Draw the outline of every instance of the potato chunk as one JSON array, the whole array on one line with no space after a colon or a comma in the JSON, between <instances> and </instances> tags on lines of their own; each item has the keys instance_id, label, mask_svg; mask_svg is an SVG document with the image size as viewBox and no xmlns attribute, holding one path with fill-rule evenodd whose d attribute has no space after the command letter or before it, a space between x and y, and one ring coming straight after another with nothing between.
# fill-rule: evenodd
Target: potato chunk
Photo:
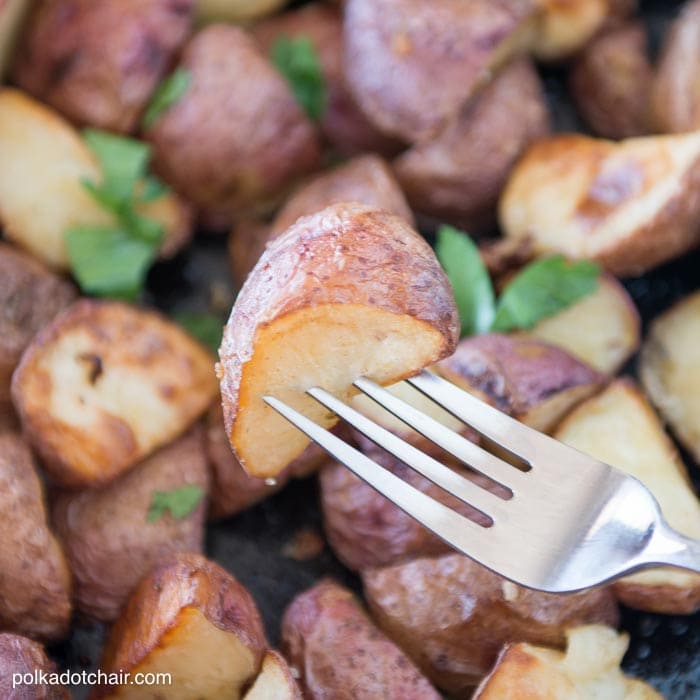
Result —
<instances>
[{"instance_id":1,"label":"potato chunk","mask_svg":"<svg viewBox=\"0 0 700 700\"><path fill-rule=\"evenodd\" d=\"M640 366L641 380L649 396L685 447L692 453L696 460L700 463L700 355L698 351L698 339L700 335L700 293L696 291L657 318L652 324L650 333L643 347Z\"/></svg>"},{"instance_id":2,"label":"potato chunk","mask_svg":"<svg viewBox=\"0 0 700 700\"><path fill-rule=\"evenodd\" d=\"M298 686L294 679L287 663L281 655L274 651L267 651L263 660L261 670L253 685L244 696L243 700L302 700L302 696Z\"/></svg>"},{"instance_id":3,"label":"potato chunk","mask_svg":"<svg viewBox=\"0 0 700 700\"><path fill-rule=\"evenodd\" d=\"M42 485L37 474L31 453L20 437L12 432L0 433L0 521L2 528L0 555L0 629L16 632L34 638L50 640L60 639L67 633L71 612L71 583L70 572L59 543L48 527Z\"/></svg>"},{"instance_id":4,"label":"potato chunk","mask_svg":"<svg viewBox=\"0 0 700 700\"><path fill-rule=\"evenodd\" d=\"M99 168L92 154L76 130L53 110L15 89L1 88L0 94L0 221L6 237L52 267L60 269L68 269L68 260L64 236L69 227L84 225L103 226L113 224L113 219L86 191L81 180L100 181ZM172 193L138 207L140 213L161 223L165 232L160 255L170 256L183 246L191 235L191 213L188 207Z\"/></svg>"},{"instance_id":5,"label":"potato chunk","mask_svg":"<svg viewBox=\"0 0 700 700\"><path fill-rule=\"evenodd\" d=\"M210 353L178 327L158 314L116 302L81 301L71 307L36 336L26 351L13 377L12 396L27 437L41 456L45 467L61 485L71 488L105 484L184 431L210 404L216 393L216 383Z\"/></svg>"},{"instance_id":6,"label":"potato chunk","mask_svg":"<svg viewBox=\"0 0 700 700\"><path fill-rule=\"evenodd\" d=\"M566 653L525 643L507 644L501 653L494 668L477 690L473 700L522 700L525 696L530 700L548 700L568 698L584 700L664 700L662 696L646 683L626 676L619 667L628 645L628 636L601 625L590 625L567 630L567 646Z\"/></svg>"},{"instance_id":7,"label":"potato chunk","mask_svg":"<svg viewBox=\"0 0 700 700\"><path fill-rule=\"evenodd\" d=\"M456 698L470 698L472 688L491 668L503 644L514 640L564 647L566 629L576 625L592 623L617 624L618 614L616 602L609 588L599 588L581 593L561 595L538 592L515 585L461 554L448 554L437 558L422 558L380 569L370 569L363 573L364 592L371 612L381 628L405 651L436 685Z\"/></svg>"},{"instance_id":8,"label":"potato chunk","mask_svg":"<svg viewBox=\"0 0 700 700\"><path fill-rule=\"evenodd\" d=\"M240 700L243 696L243 690L258 674L267 645L260 615L251 596L235 578L218 565L197 554L179 554L160 563L139 585L112 631L100 666L107 674L121 670L133 673L169 673L173 683L158 688L145 686L104 686L99 694L101 698L137 700L151 700L155 697L166 697L170 700Z\"/></svg>"},{"instance_id":9,"label":"potato chunk","mask_svg":"<svg viewBox=\"0 0 700 700\"><path fill-rule=\"evenodd\" d=\"M610 385L604 392L588 400L571 413L555 433L556 438L595 458L624 470L642 481L655 496L668 523L677 530L692 537L700 538L700 503L694 492L677 451L665 433L661 424L644 397L629 379L621 379ZM686 614L700 610L700 575L682 570L662 567L627 576L613 584L615 592L620 600L628 606L654 612L673 614Z\"/></svg>"},{"instance_id":10,"label":"potato chunk","mask_svg":"<svg viewBox=\"0 0 700 700\"><path fill-rule=\"evenodd\" d=\"M273 13L286 4L288 0L195 0L196 17L200 23L218 22L249 22Z\"/></svg>"},{"instance_id":11,"label":"potato chunk","mask_svg":"<svg viewBox=\"0 0 700 700\"><path fill-rule=\"evenodd\" d=\"M52 523L63 545L74 579L74 600L77 609L88 617L104 621L115 620L134 588L159 560L179 552L201 552L203 548L206 502L209 480L202 432L196 429L155 453L103 489L90 489L75 493L62 493L55 497L52 508ZM190 514L182 518L174 518L169 512L153 522L147 517L156 492L170 492L185 486L195 486L201 489L204 497Z\"/></svg>"},{"instance_id":12,"label":"potato chunk","mask_svg":"<svg viewBox=\"0 0 700 700\"><path fill-rule=\"evenodd\" d=\"M282 646L293 667L300 673L305 698L309 700L322 700L326 698L384 698L388 700L439 700L440 696L401 650L376 628L350 591L327 578L296 597L285 612L282 623Z\"/></svg>"},{"instance_id":13,"label":"potato chunk","mask_svg":"<svg viewBox=\"0 0 700 700\"><path fill-rule=\"evenodd\" d=\"M540 140L531 146L513 171L500 203L500 220L507 237L531 238L538 253L558 252L575 259L584 258L597 261L618 277L638 275L695 247L700 241L700 198L696 195L700 184L700 131L676 136L655 136L630 139L617 143L576 135L559 135Z\"/></svg>"},{"instance_id":14,"label":"potato chunk","mask_svg":"<svg viewBox=\"0 0 700 700\"><path fill-rule=\"evenodd\" d=\"M310 440L261 400L264 395L273 395L328 428L338 420L306 393L307 389L317 385L345 399L353 395L352 382L361 375L383 384L392 384L453 352L457 340L459 321L449 282L428 245L403 219L360 204L338 204L302 219L271 243L249 276L236 301L224 333L219 371L227 432L240 463L251 475L274 477L302 452Z\"/></svg>"},{"instance_id":15,"label":"potato chunk","mask_svg":"<svg viewBox=\"0 0 700 700\"><path fill-rule=\"evenodd\" d=\"M4 82L5 77L12 59L17 42L32 4L32 0L1 0L0 5L0 83Z\"/></svg>"}]
</instances>

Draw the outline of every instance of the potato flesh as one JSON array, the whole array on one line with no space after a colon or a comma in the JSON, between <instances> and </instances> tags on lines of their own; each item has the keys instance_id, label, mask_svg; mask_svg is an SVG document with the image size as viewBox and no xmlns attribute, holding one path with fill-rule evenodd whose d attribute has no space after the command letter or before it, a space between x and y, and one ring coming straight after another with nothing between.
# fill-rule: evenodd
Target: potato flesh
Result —
<instances>
[{"instance_id":1,"label":"potato flesh","mask_svg":"<svg viewBox=\"0 0 700 700\"><path fill-rule=\"evenodd\" d=\"M0 82L4 77L7 70L12 59L12 54L20 31L22 26L22 22L31 6L31 0L0 0Z\"/></svg>"},{"instance_id":2,"label":"potato flesh","mask_svg":"<svg viewBox=\"0 0 700 700\"><path fill-rule=\"evenodd\" d=\"M254 684L244 696L244 700L300 700L301 696L295 685L290 673L284 666L284 661L276 654L268 652L264 659L261 670Z\"/></svg>"},{"instance_id":3,"label":"potato flesh","mask_svg":"<svg viewBox=\"0 0 700 700\"><path fill-rule=\"evenodd\" d=\"M173 626L163 637L160 643L145 660L131 670L132 677L137 673L171 673L172 684L165 686L123 686L107 697L129 700L151 700L155 697L166 697L170 700L239 700L242 696L241 688L256 672L254 656L238 637L213 625L200 610L191 607L180 610Z\"/></svg>"},{"instance_id":4,"label":"potato flesh","mask_svg":"<svg viewBox=\"0 0 700 700\"><path fill-rule=\"evenodd\" d=\"M261 396L270 395L283 401L324 427L331 427L338 419L304 391L317 385L345 401L356 392L351 385L356 378L364 375L381 384L390 384L416 372L437 357L444 344L443 336L431 326L410 316L391 313L374 307L350 304L327 304L308 308L284 316L257 331L253 358L244 366L239 401L240 416L234 425L232 440L242 464L265 465L253 475L274 477L304 450L310 440L262 401Z\"/></svg>"}]
</instances>

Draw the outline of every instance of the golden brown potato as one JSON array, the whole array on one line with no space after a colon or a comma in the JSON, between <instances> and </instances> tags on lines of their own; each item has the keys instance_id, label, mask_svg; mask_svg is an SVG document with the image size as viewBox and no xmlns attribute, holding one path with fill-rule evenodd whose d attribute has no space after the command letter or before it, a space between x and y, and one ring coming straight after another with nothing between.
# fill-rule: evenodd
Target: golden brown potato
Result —
<instances>
[{"instance_id":1,"label":"golden brown potato","mask_svg":"<svg viewBox=\"0 0 700 700\"><path fill-rule=\"evenodd\" d=\"M577 135L556 135L534 143L513 170L500 202L500 222L507 237L532 238L537 253L561 253L573 259L583 258L595 260L617 276L638 275L689 250L700 242L700 198L696 193L700 185L700 131L683 135L640 137L616 143Z\"/></svg>"},{"instance_id":2,"label":"golden brown potato","mask_svg":"<svg viewBox=\"0 0 700 700\"><path fill-rule=\"evenodd\" d=\"M305 698L312 700L331 698L339 700L350 700L354 698L385 698L389 700L439 700L440 696L401 650L382 634L371 621L351 592L327 578L296 597L285 612L282 623L282 646L293 667L299 672Z\"/></svg>"},{"instance_id":3,"label":"golden brown potato","mask_svg":"<svg viewBox=\"0 0 700 700\"><path fill-rule=\"evenodd\" d=\"M42 0L32 14L14 62L13 77L18 86L54 107L76 123L124 133L136 131L139 118L176 53L185 41L191 28L193 0Z\"/></svg>"},{"instance_id":4,"label":"golden brown potato","mask_svg":"<svg viewBox=\"0 0 700 700\"><path fill-rule=\"evenodd\" d=\"M698 339L700 335L700 291L687 297L655 320L643 348L640 365L640 376L647 394L683 444L695 458L700 463L700 356L698 352Z\"/></svg>"},{"instance_id":5,"label":"golden brown potato","mask_svg":"<svg viewBox=\"0 0 700 700\"><path fill-rule=\"evenodd\" d=\"M195 6L196 18L199 23L222 22L248 22L273 13L285 5L288 0L195 0Z\"/></svg>"},{"instance_id":6,"label":"golden brown potato","mask_svg":"<svg viewBox=\"0 0 700 700\"><path fill-rule=\"evenodd\" d=\"M209 489L209 479L202 432L196 429L154 454L103 489L91 489L75 493L59 493L52 506L52 524L63 546L74 579L74 602L77 610L90 618L107 621L116 619L137 583L160 560L179 552L201 552L203 548L206 495ZM188 485L199 487L205 496L191 514L179 519L168 513L153 522L147 517L156 492L170 492Z\"/></svg>"},{"instance_id":7,"label":"golden brown potato","mask_svg":"<svg viewBox=\"0 0 700 700\"><path fill-rule=\"evenodd\" d=\"M48 658L42 646L28 638L8 633L0 633L0 696L5 700L70 700L70 692L62 685L45 685L25 684L22 680L18 685L15 679L16 674L52 673L57 671L55 664Z\"/></svg>"},{"instance_id":8,"label":"golden brown potato","mask_svg":"<svg viewBox=\"0 0 700 700\"><path fill-rule=\"evenodd\" d=\"M15 48L32 4L33 0L0 0L0 83L4 82L5 75L13 58Z\"/></svg>"},{"instance_id":9,"label":"golden brown potato","mask_svg":"<svg viewBox=\"0 0 700 700\"><path fill-rule=\"evenodd\" d=\"M56 314L71 303L76 297L76 289L65 280L51 272L33 258L0 241L0 404L9 402L11 375L18 362L23 351L37 332L52 320Z\"/></svg>"},{"instance_id":10,"label":"golden brown potato","mask_svg":"<svg viewBox=\"0 0 700 700\"><path fill-rule=\"evenodd\" d=\"M260 672L251 688L246 693L242 700L302 700L302 695L285 659L277 652L268 650L263 660Z\"/></svg>"},{"instance_id":11,"label":"golden brown potato","mask_svg":"<svg viewBox=\"0 0 700 700\"><path fill-rule=\"evenodd\" d=\"M414 209L441 221L449 222L472 232L491 230L495 227L498 197L515 162L529 142L549 132L549 116L540 79L530 59L521 58L509 64L463 108L458 118L431 140L415 145L396 159L394 167L398 179Z\"/></svg>"},{"instance_id":12,"label":"golden brown potato","mask_svg":"<svg viewBox=\"0 0 700 700\"><path fill-rule=\"evenodd\" d=\"M113 219L85 190L81 180L99 181L100 171L94 157L77 131L57 113L18 90L3 87L0 91L0 219L6 237L52 267L60 269L68 269L68 260L64 237L66 229L74 226L89 225L100 226L114 224ZM171 193L138 208L140 213L156 220L163 225L165 234L160 253L167 257L187 243L192 231L191 213L188 206Z\"/></svg>"},{"instance_id":13,"label":"golden brown potato","mask_svg":"<svg viewBox=\"0 0 700 700\"><path fill-rule=\"evenodd\" d=\"M241 700L244 688L258 675L267 645L260 615L251 596L235 578L217 564L197 554L179 554L160 563L139 585L112 631L100 666L107 674L121 670L133 673L170 673L172 682L167 688L154 686L102 686L96 697L135 700L151 700L155 697L166 697L170 700Z\"/></svg>"},{"instance_id":14,"label":"golden brown potato","mask_svg":"<svg viewBox=\"0 0 700 700\"><path fill-rule=\"evenodd\" d=\"M558 346L603 374L614 375L634 354L640 346L640 317L633 300L620 282L610 275L604 274L599 277L598 287L594 292L551 317L544 319L524 334Z\"/></svg>"},{"instance_id":15,"label":"golden brown potato","mask_svg":"<svg viewBox=\"0 0 700 700\"><path fill-rule=\"evenodd\" d=\"M680 532L700 539L700 503L693 490L679 455L645 398L629 379L620 379L609 386L605 391L582 404L569 415L555 433L556 438L597 459L617 467L636 477L647 486L656 498L668 523ZM623 578L613 585L616 595L625 605L653 612L673 614L687 614L700 610L700 575L682 570L663 567L648 570Z\"/></svg>"},{"instance_id":16,"label":"golden brown potato","mask_svg":"<svg viewBox=\"0 0 700 700\"><path fill-rule=\"evenodd\" d=\"M381 628L407 653L436 685L456 698L469 698L472 688L491 668L504 643L522 641L564 647L566 630L572 626L591 623L617 625L618 613L614 597L609 589L600 588L577 594L548 594L526 589L509 582L461 554L448 554L437 558L422 558L386 568L368 570L363 573L364 592L371 612Z\"/></svg>"},{"instance_id":17,"label":"golden brown potato","mask_svg":"<svg viewBox=\"0 0 700 700\"><path fill-rule=\"evenodd\" d=\"M251 31L268 54L275 41L281 37L307 37L315 48L325 81L326 106L320 120L320 127L327 141L341 153L350 154L370 152L392 155L401 150L400 142L387 136L374 127L359 108L347 86L343 61L343 33L341 10L331 5L315 2L271 18L254 26Z\"/></svg>"},{"instance_id":18,"label":"golden brown potato","mask_svg":"<svg viewBox=\"0 0 700 700\"><path fill-rule=\"evenodd\" d=\"M533 260L534 256L532 243L529 238L515 239L499 238L482 240L479 244L479 251L483 262L500 291L502 282L511 279L514 273Z\"/></svg>"},{"instance_id":19,"label":"golden brown potato","mask_svg":"<svg viewBox=\"0 0 700 700\"><path fill-rule=\"evenodd\" d=\"M60 639L67 633L71 611L71 579L66 560L58 542L49 529L45 510L43 490L30 451L17 434L6 432L0 435L0 520L2 531L0 553L0 629L19 633L34 638L52 640Z\"/></svg>"},{"instance_id":20,"label":"golden brown potato","mask_svg":"<svg viewBox=\"0 0 700 700\"><path fill-rule=\"evenodd\" d=\"M244 31L233 26L213 25L196 34L187 44L179 65L191 73L191 84L183 97L158 119L146 134L154 146L155 166L167 181L189 200L202 209L213 224L225 227L248 212L268 208L296 178L314 168L320 154L314 127L302 112L285 80L265 58L254 40Z\"/></svg>"},{"instance_id":21,"label":"golden brown potato","mask_svg":"<svg viewBox=\"0 0 700 700\"><path fill-rule=\"evenodd\" d=\"M634 22L622 26L600 36L590 42L577 58L570 73L570 91L579 113L587 124L597 135L612 139L619 139L643 135L650 132L650 96L653 77L653 71L647 51L647 37L642 23Z\"/></svg>"},{"instance_id":22,"label":"golden brown potato","mask_svg":"<svg viewBox=\"0 0 700 700\"><path fill-rule=\"evenodd\" d=\"M216 394L216 385L211 354L176 325L154 312L115 302L84 301L74 304L37 335L25 352L13 378L12 397L24 430L42 459L44 466L61 485L72 488L106 484L156 449L184 432L208 407Z\"/></svg>"},{"instance_id":23,"label":"golden brown potato","mask_svg":"<svg viewBox=\"0 0 700 700\"><path fill-rule=\"evenodd\" d=\"M353 203L335 205L300 220L270 244L242 288L226 327L220 353L219 373L227 432L240 463L253 476L274 477L302 452L310 440L261 400L266 394L276 397L328 428L338 420L304 391L318 385L344 399L356 393L351 384L358 376L367 376L381 384L392 384L453 352L457 340L459 323L449 282L429 246L403 219L370 207Z\"/></svg>"},{"instance_id":24,"label":"golden brown potato","mask_svg":"<svg viewBox=\"0 0 700 700\"><path fill-rule=\"evenodd\" d=\"M464 338L459 344L454 354L438 364L435 370L450 381L535 429L546 432L552 429L571 408L601 388L604 378L597 372L562 349L532 338L494 334Z\"/></svg>"},{"instance_id":25,"label":"golden brown potato","mask_svg":"<svg viewBox=\"0 0 700 700\"><path fill-rule=\"evenodd\" d=\"M232 231L229 250L235 277L242 284L250 270L254 267L268 242L282 233L301 217L314 214L330 205L345 202L357 202L385 210L403 218L410 224L414 223L413 216L402 192L391 171L383 159L376 155L369 154L360 156L315 177L301 187L290 197L269 226L254 222L245 222Z\"/></svg>"},{"instance_id":26,"label":"golden brown potato","mask_svg":"<svg viewBox=\"0 0 700 700\"><path fill-rule=\"evenodd\" d=\"M700 1L692 0L687 2L665 36L652 89L652 107L653 125L661 132L679 133L697 130L700 126L700 81L696 67L700 59Z\"/></svg>"},{"instance_id":27,"label":"golden brown potato","mask_svg":"<svg viewBox=\"0 0 700 700\"><path fill-rule=\"evenodd\" d=\"M435 0L427 4L421 0L346 0L344 21L345 65L349 88L363 111L379 129L413 143L431 139L456 117L464 104L489 77L489 73L528 45L535 16L535 3L530 0Z\"/></svg>"},{"instance_id":28,"label":"golden brown potato","mask_svg":"<svg viewBox=\"0 0 700 700\"><path fill-rule=\"evenodd\" d=\"M607 700L664 700L662 696L646 683L626 676L619 667L628 645L628 635L618 634L612 629L598 625L588 625L567 630L567 650L562 652L525 643L507 644L500 655L493 670L476 691L473 700L537 700L557 700L565 698L573 698Z\"/></svg>"}]
</instances>

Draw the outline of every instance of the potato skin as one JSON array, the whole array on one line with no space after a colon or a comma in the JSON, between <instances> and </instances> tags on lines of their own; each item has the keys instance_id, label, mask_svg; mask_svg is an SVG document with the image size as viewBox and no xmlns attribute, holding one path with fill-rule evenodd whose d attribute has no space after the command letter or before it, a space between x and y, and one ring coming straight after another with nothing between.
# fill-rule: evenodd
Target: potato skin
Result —
<instances>
[{"instance_id":1,"label":"potato skin","mask_svg":"<svg viewBox=\"0 0 700 700\"><path fill-rule=\"evenodd\" d=\"M457 698L469 698L474 684L489 671L504 643L522 641L553 646L564 646L566 629L577 624L602 623L616 626L618 619L617 605L610 589L595 589L581 594L565 595L546 594L516 586L461 554L448 554L437 558L422 558L386 568L366 570L363 574L364 593L370 609L381 628L402 647L437 686Z\"/></svg>"},{"instance_id":2,"label":"potato skin","mask_svg":"<svg viewBox=\"0 0 700 700\"><path fill-rule=\"evenodd\" d=\"M404 654L374 626L351 592L327 578L296 597L285 612L282 623L282 649L294 668L302 675L301 682L305 699L318 700L332 697L336 700L359 700L369 698L384 698L388 700L439 700L440 696Z\"/></svg>"},{"instance_id":3,"label":"potato skin","mask_svg":"<svg viewBox=\"0 0 700 700\"><path fill-rule=\"evenodd\" d=\"M36 333L53 319L60 311L71 303L77 295L75 288L66 280L51 272L34 258L19 251L4 243L0 243L0 404L10 401L10 382L12 373L19 361L21 354Z\"/></svg>"},{"instance_id":4,"label":"potato skin","mask_svg":"<svg viewBox=\"0 0 700 700\"><path fill-rule=\"evenodd\" d=\"M514 61L506 67L462 109L458 117L433 139L413 146L393 162L395 173L413 208L421 213L475 232L494 229L496 221L496 205L511 168L528 143L550 131L550 120L541 82L530 59L523 58Z\"/></svg>"},{"instance_id":5,"label":"potato skin","mask_svg":"<svg viewBox=\"0 0 700 700\"><path fill-rule=\"evenodd\" d=\"M76 123L124 133L134 132L141 114L175 54L184 42L191 28L193 0L46 0L38 4L30 20L14 64L13 77L21 88L54 107Z\"/></svg>"},{"instance_id":6,"label":"potato skin","mask_svg":"<svg viewBox=\"0 0 700 700\"><path fill-rule=\"evenodd\" d=\"M103 489L91 489L75 493L65 492L58 495L52 504L52 524L63 545L74 579L74 601L77 610L87 617L103 621L112 621L116 618L139 581L157 562L178 552L203 552L206 496L189 516L177 520L168 513L153 523L147 519L154 492L171 491L186 485L197 485L207 494L209 479L201 429L196 428L151 456Z\"/></svg>"},{"instance_id":7,"label":"potato skin","mask_svg":"<svg viewBox=\"0 0 700 700\"><path fill-rule=\"evenodd\" d=\"M155 312L109 301L82 300L68 308L34 338L13 375L12 396L25 434L42 459L43 465L59 484L67 488L104 485L159 447L184 432L199 415L205 412L216 392L211 354L177 326ZM75 373L75 385L65 386L65 376L68 371ZM146 404L148 408L148 421L141 420Z\"/></svg>"},{"instance_id":8,"label":"potato skin","mask_svg":"<svg viewBox=\"0 0 700 700\"><path fill-rule=\"evenodd\" d=\"M212 224L225 228L247 212L268 208L296 178L315 168L319 155L319 147L313 125L302 112L284 79L264 57L253 38L241 29L232 26L212 25L197 33L185 47L180 65L191 73L191 84L182 98L162 115L145 134L154 145L154 168L184 196L202 210Z\"/></svg>"},{"instance_id":9,"label":"potato skin","mask_svg":"<svg viewBox=\"0 0 700 700\"><path fill-rule=\"evenodd\" d=\"M429 3L416 0L348 0L345 4L345 64L349 87L360 106L373 123L387 133L395 135L411 143L430 139L452 120L491 70L518 51L524 43L523 33L529 34L529 21L534 18L534 3L529 0L510 2L495 0L464 3L460 0L439 0Z\"/></svg>"},{"instance_id":10,"label":"potato skin","mask_svg":"<svg viewBox=\"0 0 700 700\"><path fill-rule=\"evenodd\" d=\"M28 638L9 633L0 633L0 696L5 700L70 700L71 695L66 687L55 685L20 685L13 688L13 674L31 674L38 670L48 673L58 672L56 666L47 656L42 646Z\"/></svg>"},{"instance_id":11,"label":"potato skin","mask_svg":"<svg viewBox=\"0 0 700 700\"><path fill-rule=\"evenodd\" d=\"M0 433L0 520L3 524L0 553L0 628L38 639L49 640L61 639L67 633L71 612L71 575L59 543L48 527L42 487L29 449L16 433Z\"/></svg>"},{"instance_id":12,"label":"potato skin","mask_svg":"<svg viewBox=\"0 0 700 700\"><path fill-rule=\"evenodd\" d=\"M596 38L578 55L570 72L570 92L582 118L595 133L605 138L619 139L643 135L650 132L650 99L653 71L647 52L647 41L644 26L636 21L615 29Z\"/></svg>"}]
</instances>

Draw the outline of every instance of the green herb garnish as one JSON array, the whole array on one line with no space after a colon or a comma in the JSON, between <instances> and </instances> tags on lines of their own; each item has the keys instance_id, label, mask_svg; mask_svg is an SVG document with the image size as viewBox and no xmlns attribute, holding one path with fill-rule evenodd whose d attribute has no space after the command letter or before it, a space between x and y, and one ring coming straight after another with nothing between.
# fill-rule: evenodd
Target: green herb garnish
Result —
<instances>
[{"instance_id":1,"label":"green herb garnish","mask_svg":"<svg viewBox=\"0 0 700 700\"><path fill-rule=\"evenodd\" d=\"M460 317L462 336L484 333L488 331L507 332L516 329L530 329L540 320L552 316L592 293L597 287L600 270L599 266L589 261L570 262L559 256L539 259L526 266L506 287L497 301L489 275L477 247L468 235L449 226L441 226L437 234L436 253L451 283Z\"/></svg>"},{"instance_id":2,"label":"green herb garnish","mask_svg":"<svg viewBox=\"0 0 700 700\"><path fill-rule=\"evenodd\" d=\"M188 89L191 83L191 72L183 68L178 68L170 75L163 79L156 89L146 110L143 117L142 124L145 129L152 127L162 114L181 99Z\"/></svg>"},{"instance_id":3,"label":"green herb garnish","mask_svg":"<svg viewBox=\"0 0 700 700\"><path fill-rule=\"evenodd\" d=\"M155 522L165 515L167 510L176 519L183 519L192 513L197 507L205 494L201 487L194 485L187 485L170 491L155 491L152 496L152 500L150 506L147 517L148 522Z\"/></svg>"},{"instance_id":4,"label":"green herb garnish","mask_svg":"<svg viewBox=\"0 0 700 700\"><path fill-rule=\"evenodd\" d=\"M174 320L181 326L191 335L209 348L215 354L217 353L221 343L224 323L220 317L210 313L202 313L184 312L176 315Z\"/></svg>"},{"instance_id":5,"label":"green herb garnish","mask_svg":"<svg viewBox=\"0 0 700 700\"><path fill-rule=\"evenodd\" d=\"M321 117L325 109L327 100L325 80L317 53L310 39L305 36L291 38L284 36L277 39L271 48L270 54L272 62L287 80L297 101L311 119L317 122Z\"/></svg>"}]
</instances>

